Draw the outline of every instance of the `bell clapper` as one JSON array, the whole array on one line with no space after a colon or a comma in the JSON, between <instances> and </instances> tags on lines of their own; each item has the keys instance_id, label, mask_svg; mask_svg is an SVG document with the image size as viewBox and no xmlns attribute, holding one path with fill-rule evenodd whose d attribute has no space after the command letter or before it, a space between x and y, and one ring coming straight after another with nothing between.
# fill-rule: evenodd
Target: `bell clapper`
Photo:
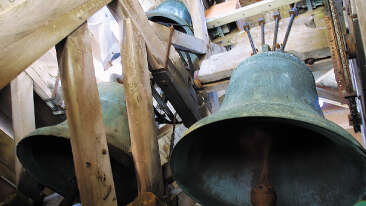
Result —
<instances>
[{"instance_id":1,"label":"bell clapper","mask_svg":"<svg viewBox=\"0 0 366 206\"><path fill-rule=\"evenodd\" d=\"M251 193L251 201L253 206L275 206L276 204L276 194L273 187L269 182L269 156L271 144L271 137L267 136L264 136L264 140L263 147L260 149L263 149L263 165L259 181L259 184L252 188Z\"/></svg>"}]
</instances>

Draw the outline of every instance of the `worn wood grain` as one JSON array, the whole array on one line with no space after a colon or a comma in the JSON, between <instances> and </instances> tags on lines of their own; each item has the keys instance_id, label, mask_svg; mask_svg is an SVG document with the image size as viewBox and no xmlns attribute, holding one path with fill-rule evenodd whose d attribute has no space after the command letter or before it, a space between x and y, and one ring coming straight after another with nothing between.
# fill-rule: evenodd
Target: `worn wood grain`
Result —
<instances>
[{"instance_id":1,"label":"worn wood grain","mask_svg":"<svg viewBox=\"0 0 366 206\"><path fill-rule=\"evenodd\" d=\"M112 173L110 160L101 108L94 70L90 39L86 23L75 31L62 42L57 48L57 52L64 99L66 106L66 110L68 125L70 129L70 136L76 176L82 205L93 206L117 206L115 190Z\"/></svg>"},{"instance_id":2,"label":"worn wood grain","mask_svg":"<svg viewBox=\"0 0 366 206\"><path fill-rule=\"evenodd\" d=\"M362 37L363 47L365 52L364 52L366 55L366 2L363 0L355 0L356 1L352 2L353 4L354 5L355 5L357 13L357 17L359 22L360 29Z\"/></svg>"},{"instance_id":3,"label":"worn wood grain","mask_svg":"<svg viewBox=\"0 0 366 206\"><path fill-rule=\"evenodd\" d=\"M172 44L176 47L183 50L198 54L206 54L208 45L205 41L201 39L176 30L175 29L172 38ZM151 26L154 27L155 31L157 31L158 36L160 40L164 42L168 42L169 36L169 32L170 34L169 28L160 24L152 22L150 22Z\"/></svg>"},{"instance_id":4,"label":"worn wood grain","mask_svg":"<svg viewBox=\"0 0 366 206\"><path fill-rule=\"evenodd\" d=\"M12 118L12 122L13 126L15 145L24 137L34 130L35 128L34 100L33 99L33 82L31 78L23 72L19 75L13 80L12 80L10 85L11 89ZM16 183L18 183L20 175L22 168L21 164L17 158L15 158L15 165Z\"/></svg>"},{"instance_id":5,"label":"worn wood grain","mask_svg":"<svg viewBox=\"0 0 366 206\"><path fill-rule=\"evenodd\" d=\"M164 191L164 187L160 162L159 150L153 112L152 96L147 59L146 48L144 40L140 33L137 32L131 20L128 17L124 22L124 32L121 50L123 73L123 78L129 126L131 141L131 149L135 165L137 176L139 189L139 193L147 192L151 192L159 196L163 195Z\"/></svg>"},{"instance_id":6,"label":"worn wood grain","mask_svg":"<svg viewBox=\"0 0 366 206\"><path fill-rule=\"evenodd\" d=\"M247 18L266 12L273 10L292 3L298 2L301 0L262 0L264 1L257 2L240 8L228 13L215 17L207 19L207 26L209 29L224 25L233 22L237 21L241 19Z\"/></svg>"},{"instance_id":7,"label":"worn wood grain","mask_svg":"<svg viewBox=\"0 0 366 206\"><path fill-rule=\"evenodd\" d=\"M182 2L184 2L191 16L194 33L195 37L199 38L205 41L206 44L208 44L210 40L208 33L206 20L204 7L202 1L203 0L185 0Z\"/></svg>"},{"instance_id":8,"label":"worn wood grain","mask_svg":"<svg viewBox=\"0 0 366 206\"><path fill-rule=\"evenodd\" d=\"M0 88L2 88L57 43L64 38L84 22L90 16L99 9L112 0L62 0L50 1L34 0L32 1L19 1L19 3L8 7L0 12L0 25L1 29L0 34Z\"/></svg>"}]
</instances>

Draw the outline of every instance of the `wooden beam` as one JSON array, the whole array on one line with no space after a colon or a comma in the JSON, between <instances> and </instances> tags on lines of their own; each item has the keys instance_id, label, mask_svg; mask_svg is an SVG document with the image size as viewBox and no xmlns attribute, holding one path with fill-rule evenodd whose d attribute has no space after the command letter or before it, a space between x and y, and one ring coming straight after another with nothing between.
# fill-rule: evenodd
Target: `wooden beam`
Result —
<instances>
[{"instance_id":1,"label":"wooden beam","mask_svg":"<svg viewBox=\"0 0 366 206\"><path fill-rule=\"evenodd\" d=\"M14 139L1 129L0 130L0 176L3 176L10 181L14 183L16 182L15 171L15 160L16 162L15 155L15 144Z\"/></svg>"},{"instance_id":2,"label":"wooden beam","mask_svg":"<svg viewBox=\"0 0 366 206\"><path fill-rule=\"evenodd\" d=\"M185 5L186 5L191 16L194 33L195 37L196 37L203 40L206 44L208 44L210 40L208 33L207 25L205 15L205 10L203 5L202 0L184 0Z\"/></svg>"},{"instance_id":3,"label":"wooden beam","mask_svg":"<svg viewBox=\"0 0 366 206\"><path fill-rule=\"evenodd\" d=\"M317 84L321 82L328 77L333 74L334 76L334 69L329 69L331 70L324 70L317 73L317 74L316 76L314 72L313 74L315 79L315 83Z\"/></svg>"},{"instance_id":4,"label":"wooden beam","mask_svg":"<svg viewBox=\"0 0 366 206\"><path fill-rule=\"evenodd\" d=\"M58 67L56 53L55 49L53 48L47 52L32 64L25 70L25 73L31 77L34 83L34 90L37 94L37 95L41 97L42 100L47 100L51 98L52 98L52 94L54 89L53 87L55 84L58 73Z\"/></svg>"},{"instance_id":5,"label":"wooden beam","mask_svg":"<svg viewBox=\"0 0 366 206\"><path fill-rule=\"evenodd\" d=\"M233 22L243 19L251 17L256 15L276 9L289 4L294 3L301 1L302 0L264 0L259 2L255 3L249 5L235 10L231 12L224 15L219 16L212 18L207 19L207 26L209 29L224 25Z\"/></svg>"},{"instance_id":6,"label":"wooden beam","mask_svg":"<svg viewBox=\"0 0 366 206\"><path fill-rule=\"evenodd\" d=\"M19 1L19 3L4 10L0 11L0 27L2 28L0 32L0 90L13 79L53 46L64 38L84 22L90 16L112 0L58 0L52 1L32 0L34 1Z\"/></svg>"},{"instance_id":7,"label":"wooden beam","mask_svg":"<svg viewBox=\"0 0 366 206\"><path fill-rule=\"evenodd\" d=\"M357 13L357 17L359 22L360 29L362 37L363 47L365 52L364 52L366 55L366 2L362 0L356 0L352 2L355 5Z\"/></svg>"},{"instance_id":8,"label":"wooden beam","mask_svg":"<svg viewBox=\"0 0 366 206\"><path fill-rule=\"evenodd\" d=\"M327 87L319 87L319 86L316 88L319 98L322 100L327 103L342 107L347 108L348 108L347 101L346 99L340 96L340 94L337 89L335 89Z\"/></svg>"},{"instance_id":9,"label":"wooden beam","mask_svg":"<svg viewBox=\"0 0 366 206\"><path fill-rule=\"evenodd\" d=\"M326 35L327 31L325 27L320 27L312 28L305 25L304 23L308 21L308 15L301 15L295 20L287 45L286 50L297 55L300 59L304 60L310 58L315 58L313 59L328 57L330 54ZM230 77L233 70L243 61L250 56L252 50L246 34L242 33L240 37L240 43L231 50L227 52L214 55L202 62L198 77L198 78L202 83L213 82ZM260 45L261 38L260 37L260 27L255 27L251 29L251 33L256 45ZM285 34L289 18L281 20L278 38L281 39ZM273 23L268 23L265 28L267 42L273 35ZM320 12L319 16L324 12L323 7L315 12Z\"/></svg>"},{"instance_id":10,"label":"wooden beam","mask_svg":"<svg viewBox=\"0 0 366 206\"><path fill-rule=\"evenodd\" d=\"M158 5L164 1L165 0L139 0L139 4L140 3L142 7L145 12L149 10L153 9L158 6Z\"/></svg>"},{"instance_id":11,"label":"wooden beam","mask_svg":"<svg viewBox=\"0 0 366 206\"><path fill-rule=\"evenodd\" d=\"M122 27L124 18L130 18L139 32L140 32L145 41L148 53L148 62L152 69L152 73L156 82L162 89L182 119L185 125L189 126L202 117L200 110L200 105L199 100L190 80L190 75L184 67L179 55L172 46L168 58L166 54L168 43L160 40L156 32L149 22L139 3L134 0L117 0L108 6L121 28ZM168 59L168 68L164 68L167 57Z\"/></svg>"},{"instance_id":12,"label":"wooden beam","mask_svg":"<svg viewBox=\"0 0 366 206\"><path fill-rule=\"evenodd\" d=\"M57 52L64 99L67 108L66 112L68 125L70 129L70 139L72 148L76 177L82 205L90 206L117 206L116 196L111 167L102 114L101 106L99 98L94 70L90 39L86 23L75 31L57 46Z\"/></svg>"},{"instance_id":13,"label":"wooden beam","mask_svg":"<svg viewBox=\"0 0 366 206\"><path fill-rule=\"evenodd\" d=\"M202 55L207 53L208 44L203 40L179 31L175 30L174 31L172 38L172 43L175 47L185 51L191 52L196 54L200 54ZM170 32L169 28L160 24L152 22L150 22L150 23L157 33L160 40L164 42L168 42Z\"/></svg>"},{"instance_id":14,"label":"wooden beam","mask_svg":"<svg viewBox=\"0 0 366 206\"><path fill-rule=\"evenodd\" d=\"M152 97L145 42L128 17L125 21L123 40L121 46L121 50L123 73L123 78L129 126L131 141L131 149L135 165L137 176L139 189L139 193L151 192L160 197L164 194L164 187L160 162L159 150L156 133L153 110Z\"/></svg>"},{"instance_id":15,"label":"wooden beam","mask_svg":"<svg viewBox=\"0 0 366 206\"><path fill-rule=\"evenodd\" d=\"M170 52L169 57L166 56L166 52L168 43L160 40L157 34L158 33L150 24L141 6L138 1L128 0L117 0L108 5L108 7L119 25L123 25L123 18L130 18L136 26L137 30L141 33L146 43L146 45L153 58L148 61L154 69L163 69L167 58L169 58L172 62L180 71L184 68L178 53L172 48Z\"/></svg>"},{"instance_id":16,"label":"wooden beam","mask_svg":"<svg viewBox=\"0 0 366 206\"><path fill-rule=\"evenodd\" d=\"M31 78L24 73L21 73L10 83L11 91L12 117L12 121L14 133L15 145L24 137L34 130L35 128L34 100L33 99L33 82ZM16 157L15 159L15 165L16 183L19 183L20 176L22 169L22 165Z\"/></svg>"}]
</instances>

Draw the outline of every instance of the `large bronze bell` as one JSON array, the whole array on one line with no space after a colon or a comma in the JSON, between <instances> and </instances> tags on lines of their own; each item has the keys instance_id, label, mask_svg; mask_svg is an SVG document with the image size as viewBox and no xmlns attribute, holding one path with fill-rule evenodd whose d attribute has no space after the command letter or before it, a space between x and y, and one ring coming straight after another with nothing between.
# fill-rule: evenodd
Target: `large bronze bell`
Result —
<instances>
[{"instance_id":1,"label":"large bronze bell","mask_svg":"<svg viewBox=\"0 0 366 206\"><path fill-rule=\"evenodd\" d=\"M41 128L36 130L20 141L17 146L17 155L24 168L36 179L43 185L48 187L67 198L73 198L74 195L78 196L78 192L74 168L73 158L69 138L69 129L66 121L55 126ZM125 205L133 200L137 195L137 185L134 166L132 156L130 152L130 141L127 114L123 86L117 83L100 83L98 87L102 109L105 128L109 150L113 175L116 191L118 205Z\"/></svg>"},{"instance_id":2,"label":"large bronze bell","mask_svg":"<svg viewBox=\"0 0 366 206\"><path fill-rule=\"evenodd\" d=\"M182 139L176 144L172 154L171 166L175 177L180 187L195 200L204 205L229 206L271 205L288 206L349 206L355 204L366 191L365 176L366 156L363 148L352 136L339 126L325 119L319 105L313 75L307 66L295 56L282 52L265 52L253 56L245 60L233 73L222 105L218 112L199 121L190 128Z\"/></svg>"}]
</instances>

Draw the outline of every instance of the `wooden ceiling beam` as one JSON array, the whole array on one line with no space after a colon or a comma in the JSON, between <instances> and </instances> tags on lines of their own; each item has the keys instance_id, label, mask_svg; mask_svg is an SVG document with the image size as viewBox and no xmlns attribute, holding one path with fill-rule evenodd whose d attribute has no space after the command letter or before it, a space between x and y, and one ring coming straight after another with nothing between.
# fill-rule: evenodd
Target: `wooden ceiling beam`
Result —
<instances>
[{"instance_id":1,"label":"wooden ceiling beam","mask_svg":"<svg viewBox=\"0 0 366 206\"><path fill-rule=\"evenodd\" d=\"M0 34L0 90L13 79L52 47L68 35L83 23L95 12L112 0L60 0L50 1L34 0L32 1L21 1L17 4L12 6L7 9L0 11L0 25L1 29Z\"/></svg>"},{"instance_id":2,"label":"wooden ceiling beam","mask_svg":"<svg viewBox=\"0 0 366 206\"><path fill-rule=\"evenodd\" d=\"M248 5L249 6L242 7L231 12L226 14L215 17L214 17L207 19L207 26L209 29L224 25L233 22L243 19L255 16L281 7L289 4L294 3L301 1L302 0L264 0L259 2Z\"/></svg>"}]
</instances>

